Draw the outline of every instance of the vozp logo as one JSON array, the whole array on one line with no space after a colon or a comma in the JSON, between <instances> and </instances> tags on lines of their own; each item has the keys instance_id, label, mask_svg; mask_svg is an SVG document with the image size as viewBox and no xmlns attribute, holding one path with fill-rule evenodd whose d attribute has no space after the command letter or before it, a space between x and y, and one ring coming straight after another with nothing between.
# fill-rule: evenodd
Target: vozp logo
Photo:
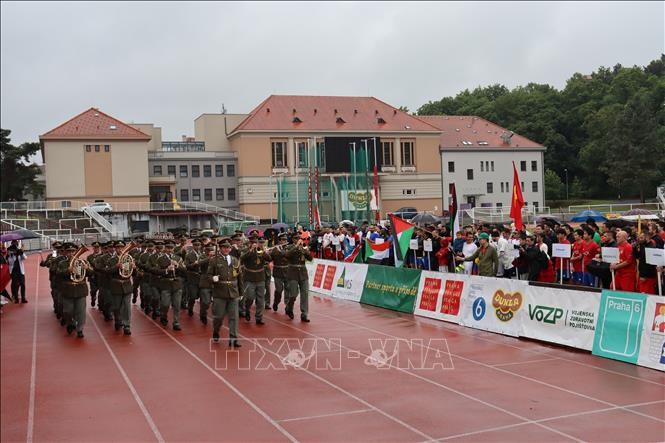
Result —
<instances>
[{"instance_id":1,"label":"vozp logo","mask_svg":"<svg viewBox=\"0 0 665 443\"><path fill-rule=\"evenodd\" d=\"M534 305L529 304L528 308L529 312L529 316L531 320L535 320L541 322L552 324L556 324L557 320L561 319L565 313L564 309L541 305Z\"/></svg>"}]
</instances>

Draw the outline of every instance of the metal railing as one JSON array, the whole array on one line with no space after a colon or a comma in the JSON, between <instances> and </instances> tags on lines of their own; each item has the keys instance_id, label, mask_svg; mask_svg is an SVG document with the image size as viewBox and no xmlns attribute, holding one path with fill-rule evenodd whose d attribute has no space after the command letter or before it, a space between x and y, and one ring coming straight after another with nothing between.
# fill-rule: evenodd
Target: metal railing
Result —
<instances>
[{"instance_id":1,"label":"metal railing","mask_svg":"<svg viewBox=\"0 0 665 443\"><path fill-rule=\"evenodd\" d=\"M40 229L40 220L38 219L25 218L15 219L7 218L3 218L1 223L9 223L15 226L19 226L19 228L34 230L35 229ZM36 228L28 227L28 222L32 223L36 222ZM19 224L22 223L22 227L21 224Z\"/></svg>"},{"instance_id":2,"label":"metal railing","mask_svg":"<svg viewBox=\"0 0 665 443\"><path fill-rule=\"evenodd\" d=\"M81 211L93 220L100 226L108 232L112 234L112 235L116 233L116 228L102 216L97 212L88 206L84 206Z\"/></svg>"},{"instance_id":3,"label":"metal railing","mask_svg":"<svg viewBox=\"0 0 665 443\"><path fill-rule=\"evenodd\" d=\"M62 224L64 223L62 222L74 222L74 229L79 229L78 224L79 221L83 221L87 223L88 227L92 226L91 219L89 218L62 218L64 219L59 219L58 222L60 228L63 228Z\"/></svg>"},{"instance_id":4,"label":"metal railing","mask_svg":"<svg viewBox=\"0 0 665 443\"><path fill-rule=\"evenodd\" d=\"M629 211L633 209L643 209L656 211L660 210L661 204L657 203L618 203L608 204L586 205L574 205L568 207L568 212L573 214L585 210L592 210L603 213L619 213ZM663 209L665 209L665 204L663 204Z\"/></svg>"}]
</instances>

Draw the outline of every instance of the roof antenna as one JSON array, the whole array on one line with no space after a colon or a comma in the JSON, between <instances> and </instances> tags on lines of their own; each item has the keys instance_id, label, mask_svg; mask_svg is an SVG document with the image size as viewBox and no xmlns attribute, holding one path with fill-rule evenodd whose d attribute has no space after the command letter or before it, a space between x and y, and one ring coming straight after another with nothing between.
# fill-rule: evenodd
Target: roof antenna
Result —
<instances>
[{"instance_id":1,"label":"roof antenna","mask_svg":"<svg viewBox=\"0 0 665 443\"><path fill-rule=\"evenodd\" d=\"M221 114L227 114L227 109L225 107L224 102L222 105Z\"/></svg>"}]
</instances>

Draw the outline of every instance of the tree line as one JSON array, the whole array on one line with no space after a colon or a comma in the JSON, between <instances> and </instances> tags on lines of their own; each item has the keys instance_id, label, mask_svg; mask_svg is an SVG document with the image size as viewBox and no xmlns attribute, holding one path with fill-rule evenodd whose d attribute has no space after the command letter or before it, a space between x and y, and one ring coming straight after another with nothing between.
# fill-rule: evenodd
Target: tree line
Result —
<instances>
[{"instance_id":1,"label":"tree line","mask_svg":"<svg viewBox=\"0 0 665 443\"><path fill-rule=\"evenodd\" d=\"M658 58L643 67L624 67L618 64L612 68L601 67L590 74L574 73L561 91L547 84L530 83L510 90L499 84L462 91L454 97L447 97L424 104L416 111L416 115L475 115L486 119L546 146L545 163L545 184L546 200L566 199L565 176L567 170L570 198L624 198L639 197L641 201L654 195L656 186L665 181L665 54Z\"/></svg>"}]
</instances>

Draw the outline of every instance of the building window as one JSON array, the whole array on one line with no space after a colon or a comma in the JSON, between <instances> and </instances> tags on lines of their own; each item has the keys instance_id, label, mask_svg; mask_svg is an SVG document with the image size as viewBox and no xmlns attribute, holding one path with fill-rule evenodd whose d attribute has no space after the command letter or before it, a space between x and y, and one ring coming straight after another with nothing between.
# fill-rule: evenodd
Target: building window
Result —
<instances>
[{"instance_id":1,"label":"building window","mask_svg":"<svg viewBox=\"0 0 665 443\"><path fill-rule=\"evenodd\" d=\"M494 172L494 161L492 161L490 162L491 168L491 172Z\"/></svg>"},{"instance_id":2,"label":"building window","mask_svg":"<svg viewBox=\"0 0 665 443\"><path fill-rule=\"evenodd\" d=\"M100 152L100 145L95 145L95 152Z\"/></svg>"},{"instance_id":3,"label":"building window","mask_svg":"<svg viewBox=\"0 0 665 443\"><path fill-rule=\"evenodd\" d=\"M401 142L401 156L402 166L415 166L414 151L414 142L408 141L406 142Z\"/></svg>"},{"instance_id":4,"label":"building window","mask_svg":"<svg viewBox=\"0 0 665 443\"><path fill-rule=\"evenodd\" d=\"M90 145L85 145L85 151L87 152L91 152L92 150L92 146Z\"/></svg>"},{"instance_id":5,"label":"building window","mask_svg":"<svg viewBox=\"0 0 665 443\"><path fill-rule=\"evenodd\" d=\"M223 201L224 199L224 188L216 188L216 200L219 201Z\"/></svg>"},{"instance_id":6,"label":"building window","mask_svg":"<svg viewBox=\"0 0 665 443\"><path fill-rule=\"evenodd\" d=\"M227 176L230 177L235 177L235 165L229 164L231 165L227 165Z\"/></svg>"},{"instance_id":7,"label":"building window","mask_svg":"<svg viewBox=\"0 0 665 443\"><path fill-rule=\"evenodd\" d=\"M531 161L531 170L533 171L537 171L537 161Z\"/></svg>"},{"instance_id":8,"label":"building window","mask_svg":"<svg viewBox=\"0 0 665 443\"><path fill-rule=\"evenodd\" d=\"M381 142L382 165L389 166L394 166L393 157L393 151L394 143L389 141Z\"/></svg>"},{"instance_id":9,"label":"building window","mask_svg":"<svg viewBox=\"0 0 665 443\"><path fill-rule=\"evenodd\" d=\"M307 148L308 144L305 142L296 142L297 162L299 168L304 168L308 167L308 152Z\"/></svg>"},{"instance_id":10,"label":"building window","mask_svg":"<svg viewBox=\"0 0 665 443\"><path fill-rule=\"evenodd\" d=\"M191 174L192 177L200 177L200 166L198 165L192 165Z\"/></svg>"},{"instance_id":11,"label":"building window","mask_svg":"<svg viewBox=\"0 0 665 443\"><path fill-rule=\"evenodd\" d=\"M454 162L448 162L448 172L450 173L454 173L455 171L455 166Z\"/></svg>"},{"instance_id":12,"label":"building window","mask_svg":"<svg viewBox=\"0 0 665 443\"><path fill-rule=\"evenodd\" d=\"M453 183L449 183L449 192L448 190L449 194L451 194L452 196L454 184Z\"/></svg>"},{"instance_id":13,"label":"building window","mask_svg":"<svg viewBox=\"0 0 665 443\"><path fill-rule=\"evenodd\" d=\"M536 181L532 182L532 192L538 192L538 183L539 182Z\"/></svg>"},{"instance_id":14,"label":"building window","mask_svg":"<svg viewBox=\"0 0 665 443\"><path fill-rule=\"evenodd\" d=\"M189 201L189 191L186 189L181 189L180 194L180 200L183 201Z\"/></svg>"},{"instance_id":15,"label":"building window","mask_svg":"<svg viewBox=\"0 0 665 443\"><path fill-rule=\"evenodd\" d=\"M106 152L110 152L110 145L104 145L104 151Z\"/></svg>"},{"instance_id":16,"label":"building window","mask_svg":"<svg viewBox=\"0 0 665 443\"><path fill-rule=\"evenodd\" d=\"M501 193L505 192L504 191L504 182L502 182L500 183Z\"/></svg>"},{"instance_id":17,"label":"building window","mask_svg":"<svg viewBox=\"0 0 665 443\"><path fill-rule=\"evenodd\" d=\"M216 164L215 167L215 176L218 177L223 177L223 165L219 164Z\"/></svg>"},{"instance_id":18,"label":"building window","mask_svg":"<svg viewBox=\"0 0 665 443\"><path fill-rule=\"evenodd\" d=\"M317 155L318 165L320 168L325 169L326 164L325 159L325 142L321 141L317 141L317 147L318 151Z\"/></svg>"},{"instance_id":19,"label":"building window","mask_svg":"<svg viewBox=\"0 0 665 443\"><path fill-rule=\"evenodd\" d=\"M201 201L201 196L200 189L193 189L192 192L192 201Z\"/></svg>"},{"instance_id":20,"label":"building window","mask_svg":"<svg viewBox=\"0 0 665 443\"><path fill-rule=\"evenodd\" d=\"M524 192L524 182L520 182L521 193L522 192Z\"/></svg>"},{"instance_id":21,"label":"building window","mask_svg":"<svg viewBox=\"0 0 665 443\"><path fill-rule=\"evenodd\" d=\"M467 169L467 179L469 180L473 180L473 169Z\"/></svg>"},{"instance_id":22,"label":"building window","mask_svg":"<svg viewBox=\"0 0 665 443\"><path fill-rule=\"evenodd\" d=\"M485 163L485 168L486 172L489 172L490 171L489 167L489 163L487 160Z\"/></svg>"},{"instance_id":23,"label":"building window","mask_svg":"<svg viewBox=\"0 0 665 443\"><path fill-rule=\"evenodd\" d=\"M499 208L503 207L502 206L502 203L500 202L498 203L496 203L496 207Z\"/></svg>"},{"instance_id":24,"label":"building window","mask_svg":"<svg viewBox=\"0 0 665 443\"><path fill-rule=\"evenodd\" d=\"M489 182L487 184L487 191L488 195L489 193L493 193L493 183Z\"/></svg>"},{"instance_id":25,"label":"building window","mask_svg":"<svg viewBox=\"0 0 665 443\"><path fill-rule=\"evenodd\" d=\"M271 142L272 150L272 168L287 168L287 142Z\"/></svg>"},{"instance_id":26,"label":"building window","mask_svg":"<svg viewBox=\"0 0 665 443\"><path fill-rule=\"evenodd\" d=\"M153 168L153 175L156 176L161 176L162 174L162 166L160 165L154 165Z\"/></svg>"},{"instance_id":27,"label":"building window","mask_svg":"<svg viewBox=\"0 0 665 443\"><path fill-rule=\"evenodd\" d=\"M526 171L527 169L527 162L525 161L520 161L520 170L522 171Z\"/></svg>"},{"instance_id":28,"label":"building window","mask_svg":"<svg viewBox=\"0 0 665 443\"><path fill-rule=\"evenodd\" d=\"M509 183L507 182L505 182L505 188L506 192L511 192L509 185Z\"/></svg>"},{"instance_id":29,"label":"building window","mask_svg":"<svg viewBox=\"0 0 665 443\"><path fill-rule=\"evenodd\" d=\"M209 189L204 189L204 200L207 201L212 201L212 188L207 188Z\"/></svg>"},{"instance_id":30,"label":"building window","mask_svg":"<svg viewBox=\"0 0 665 443\"><path fill-rule=\"evenodd\" d=\"M484 172L484 162L482 161L480 161L480 166L481 172Z\"/></svg>"},{"instance_id":31,"label":"building window","mask_svg":"<svg viewBox=\"0 0 665 443\"><path fill-rule=\"evenodd\" d=\"M227 192L228 198L228 200L236 200L236 189L234 188L228 188Z\"/></svg>"},{"instance_id":32,"label":"building window","mask_svg":"<svg viewBox=\"0 0 665 443\"><path fill-rule=\"evenodd\" d=\"M187 165L180 165L180 177L188 177L188 170Z\"/></svg>"},{"instance_id":33,"label":"building window","mask_svg":"<svg viewBox=\"0 0 665 443\"><path fill-rule=\"evenodd\" d=\"M176 169L175 165L168 165L167 167L168 175L172 175L175 176L176 174Z\"/></svg>"},{"instance_id":34,"label":"building window","mask_svg":"<svg viewBox=\"0 0 665 443\"><path fill-rule=\"evenodd\" d=\"M537 211L539 207L539 203L538 201L534 201L533 204L534 207Z\"/></svg>"},{"instance_id":35,"label":"building window","mask_svg":"<svg viewBox=\"0 0 665 443\"><path fill-rule=\"evenodd\" d=\"M211 165L204 165L203 168L204 177L211 177Z\"/></svg>"}]
</instances>

